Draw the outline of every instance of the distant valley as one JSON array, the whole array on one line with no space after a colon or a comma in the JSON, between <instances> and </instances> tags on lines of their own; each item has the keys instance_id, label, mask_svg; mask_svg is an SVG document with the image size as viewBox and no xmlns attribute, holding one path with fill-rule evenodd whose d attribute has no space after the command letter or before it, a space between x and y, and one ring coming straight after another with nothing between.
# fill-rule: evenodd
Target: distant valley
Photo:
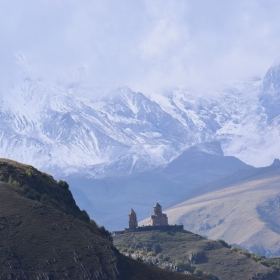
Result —
<instances>
[{"instance_id":1,"label":"distant valley","mask_svg":"<svg viewBox=\"0 0 280 280\"><path fill-rule=\"evenodd\" d=\"M109 229L114 230L124 228L127 224L127 214L132 206L136 211L139 209L139 218L143 219L150 214L151 208L157 200L166 207L170 206L192 190L201 185L221 178L235 171L242 169L255 169L234 157L224 156L219 142L210 142L191 147L163 168L152 171L124 176L120 176L97 179L78 177L68 177L64 178L70 185L78 204L83 206L87 210L90 215L95 217L99 222L107 225Z\"/></svg>"}]
</instances>

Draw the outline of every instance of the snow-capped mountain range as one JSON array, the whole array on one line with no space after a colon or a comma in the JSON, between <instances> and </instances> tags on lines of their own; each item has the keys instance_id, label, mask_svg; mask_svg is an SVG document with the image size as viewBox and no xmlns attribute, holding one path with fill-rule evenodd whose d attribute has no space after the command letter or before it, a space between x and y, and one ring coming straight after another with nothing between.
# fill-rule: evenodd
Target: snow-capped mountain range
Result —
<instances>
[{"instance_id":1,"label":"snow-capped mountain range","mask_svg":"<svg viewBox=\"0 0 280 280\"><path fill-rule=\"evenodd\" d=\"M210 93L201 93L186 89L174 89L160 92L140 93L124 86L109 90L100 96L78 82L68 85L48 84L23 73L19 83L1 92L0 117L0 156L31 164L44 171L49 172L55 176L63 176L79 172L91 177L101 177L130 174L152 169L166 164L179 155L187 148L198 143L216 140L221 141L225 155L233 155L253 166L264 166L270 164L274 158L280 156L279 142L280 114L280 63L276 62L268 71L263 80L256 79L231 85Z\"/></svg>"}]
</instances>

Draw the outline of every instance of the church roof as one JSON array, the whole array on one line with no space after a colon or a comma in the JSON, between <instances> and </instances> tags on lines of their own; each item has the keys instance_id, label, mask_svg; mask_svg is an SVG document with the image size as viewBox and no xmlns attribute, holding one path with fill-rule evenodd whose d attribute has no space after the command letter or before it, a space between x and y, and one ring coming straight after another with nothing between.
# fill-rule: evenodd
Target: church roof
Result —
<instances>
[{"instance_id":1,"label":"church roof","mask_svg":"<svg viewBox=\"0 0 280 280\"><path fill-rule=\"evenodd\" d=\"M134 210L133 211L132 207L129 214L136 214Z\"/></svg>"},{"instance_id":2,"label":"church roof","mask_svg":"<svg viewBox=\"0 0 280 280\"><path fill-rule=\"evenodd\" d=\"M154 208L158 207L161 207L161 205L157 202L155 206L154 207Z\"/></svg>"}]
</instances>

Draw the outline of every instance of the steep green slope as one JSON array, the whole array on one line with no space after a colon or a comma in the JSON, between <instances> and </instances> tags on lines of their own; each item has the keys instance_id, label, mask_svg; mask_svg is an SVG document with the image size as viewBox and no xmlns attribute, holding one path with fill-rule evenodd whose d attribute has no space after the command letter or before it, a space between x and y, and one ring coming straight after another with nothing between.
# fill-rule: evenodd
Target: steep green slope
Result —
<instances>
[{"instance_id":1,"label":"steep green slope","mask_svg":"<svg viewBox=\"0 0 280 280\"><path fill-rule=\"evenodd\" d=\"M118 279L122 280L137 279L197 279L190 276L173 273L138 262L125 257L118 252L108 239L103 236L97 227L78 218L84 217L82 212L76 205L70 192L63 188L66 184L58 184L48 175L42 173L32 167L7 160L1 159L1 168L2 180L8 179L9 183L0 182L0 279L87 279ZM26 170L31 170L34 175L30 176ZM47 199L39 202L43 196ZM31 193L32 199L28 198Z\"/></svg>"},{"instance_id":2,"label":"steep green slope","mask_svg":"<svg viewBox=\"0 0 280 280\"><path fill-rule=\"evenodd\" d=\"M86 222L89 222L89 218L85 211L81 211L73 198L72 193L68 190L69 187L67 183L62 181L57 182L51 175L38 171L37 169L29 165L22 164L8 159L0 159L0 181L7 182L24 196L55 208L69 215L72 215L77 218Z\"/></svg>"},{"instance_id":3,"label":"steep green slope","mask_svg":"<svg viewBox=\"0 0 280 280\"><path fill-rule=\"evenodd\" d=\"M176 232L150 231L148 232L142 232L128 233L114 237L114 245L121 250L124 248L135 250L141 250L151 255L154 253L160 257L168 260L184 268L204 272L216 276L220 280L227 280L266 279L275 280L280 278L273 270L253 261L245 256L237 253L229 249L225 243L206 239L201 236L188 232Z\"/></svg>"}]
</instances>

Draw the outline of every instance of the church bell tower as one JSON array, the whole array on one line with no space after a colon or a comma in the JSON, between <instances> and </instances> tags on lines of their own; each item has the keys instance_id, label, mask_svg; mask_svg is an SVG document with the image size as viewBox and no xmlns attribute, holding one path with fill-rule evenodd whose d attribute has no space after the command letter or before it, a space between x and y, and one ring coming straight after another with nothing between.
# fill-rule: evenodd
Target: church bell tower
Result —
<instances>
[{"instance_id":1,"label":"church bell tower","mask_svg":"<svg viewBox=\"0 0 280 280\"><path fill-rule=\"evenodd\" d=\"M128 216L129 216L128 227L130 229L132 229L138 227L137 217L135 212L131 207L131 210Z\"/></svg>"}]
</instances>

